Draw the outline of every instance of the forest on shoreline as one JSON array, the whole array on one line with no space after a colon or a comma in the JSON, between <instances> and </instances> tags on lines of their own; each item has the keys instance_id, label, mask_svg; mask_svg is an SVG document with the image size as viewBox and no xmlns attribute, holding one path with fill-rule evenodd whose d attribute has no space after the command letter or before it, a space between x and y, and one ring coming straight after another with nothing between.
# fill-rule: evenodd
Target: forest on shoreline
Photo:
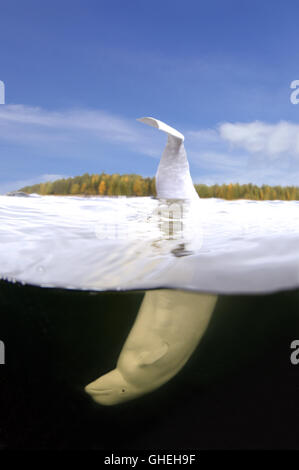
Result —
<instances>
[{"instance_id":1,"label":"forest on shoreline","mask_svg":"<svg viewBox=\"0 0 299 470\"><path fill-rule=\"evenodd\" d=\"M85 173L85 175L37 184L21 188L20 191L28 193L35 193L43 195L80 195L93 196L97 195L106 196L156 196L155 177L145 177L135 174L108 174L104 173L98 174L91 174ZM257 186L251 183L247 184L230 183L219 185L217 184L209 186L204 184L195 184L196 191L201 198L220 198L229 200L240 199L263 200L299 200L299 187L293 186L271 186L267 185Z\"/></svg>"}]
</instances>

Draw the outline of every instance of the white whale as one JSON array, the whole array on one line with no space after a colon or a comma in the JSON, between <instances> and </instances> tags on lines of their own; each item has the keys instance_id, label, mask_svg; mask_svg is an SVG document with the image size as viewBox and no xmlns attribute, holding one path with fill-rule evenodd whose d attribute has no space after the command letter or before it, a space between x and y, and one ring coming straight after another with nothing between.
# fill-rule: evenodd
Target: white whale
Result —
<instances>
[{"instance_id":1,"label":"white whale","mask_svg":"<svg viewBox=\"0 0 299 470\"><path fill-rule=\"evenodd\" d=\"M209 294L201 294L179 290L161 289L146 292L134 324L120 354L115 369L102 376L85 387L86 392L98 403L104 405L115 405L138 397L156 389L175 376L188 360L205 332L216 303L217 296ZM192 182L190 174L188 161L184 147L184 136L176 130L156 119L149 117L145 117L138 120L168 133L168 140L159 165L156 176L156 186L158 198L167 199L180 199L189 200L191 204L199 199Z\"/></svg>"}]
</instances>

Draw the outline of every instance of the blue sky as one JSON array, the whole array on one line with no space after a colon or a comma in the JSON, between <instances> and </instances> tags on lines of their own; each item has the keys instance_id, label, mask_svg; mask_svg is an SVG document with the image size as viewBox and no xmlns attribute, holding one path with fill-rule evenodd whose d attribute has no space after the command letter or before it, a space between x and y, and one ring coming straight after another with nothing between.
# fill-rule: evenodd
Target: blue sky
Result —
<instances>
[{"instance_id":1,"label":"blue sky","mask_svg":"<svg viewBox=\"0 0 299 470\"><path fill-rule=\"evenodd\" d=\"M165 141L164 135L135 121L140 116L153 116L166 122L185 134L185 142L194 181L210 184L226 182L284 184L299 185L299 106L290 102L290 83L299 78L298 22L299 4L294 1L186 0L151 0L65 0L55 1L12 0L0 4L0 78L6 85L6 105L0 105L0 192L56 177L101 172L137 173L154 176Z\"/></svg>"}]
</instances>

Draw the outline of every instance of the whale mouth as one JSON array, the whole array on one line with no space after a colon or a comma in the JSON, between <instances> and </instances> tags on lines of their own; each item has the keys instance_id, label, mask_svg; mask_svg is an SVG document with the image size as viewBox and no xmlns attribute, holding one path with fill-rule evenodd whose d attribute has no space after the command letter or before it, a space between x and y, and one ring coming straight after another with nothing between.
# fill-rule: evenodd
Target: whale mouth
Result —
<instances>
[{"instance_id":1,"label":"whale mouth","mask_svg":"<svg viewBox=\"0 0 299 470\"><path fill-rule=\"evenodd\" d=\"M107 389L99 390L91 388L88 389L88 393L89 393L93 395L99 395L103 396L104 395L108 395L112 393L113 391L113 389Z\"/></svg>"}]
</instances>

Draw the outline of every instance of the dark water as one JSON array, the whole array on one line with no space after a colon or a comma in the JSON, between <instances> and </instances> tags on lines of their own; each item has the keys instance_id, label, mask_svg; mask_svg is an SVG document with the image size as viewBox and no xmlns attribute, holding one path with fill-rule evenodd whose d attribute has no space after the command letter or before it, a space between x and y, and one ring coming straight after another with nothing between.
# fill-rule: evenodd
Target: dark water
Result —
<instances>
[{"instance_id":1,"label":"dark water","mask_svg":"<svg viewBox=\"0 0 299 470\"><path fill-rule=\"evenodd\" d=\"M124 341L131 328L143 296L141 292L119 293L93 293L40 288L7 283L0 281L0 338L6 345L6 365L0 365L0 446L4 449L152 449L160 448L181 449L299 448L298 438L299 408L299 367L290 363L290 342L299 338L299 291L256 296L220 296L209 327L201 343L189 362L175 378L155 392L131 402L113 407L102 407L92 402L82 389L85 385L114 367Z\"/></svg>"}]
</instances>

